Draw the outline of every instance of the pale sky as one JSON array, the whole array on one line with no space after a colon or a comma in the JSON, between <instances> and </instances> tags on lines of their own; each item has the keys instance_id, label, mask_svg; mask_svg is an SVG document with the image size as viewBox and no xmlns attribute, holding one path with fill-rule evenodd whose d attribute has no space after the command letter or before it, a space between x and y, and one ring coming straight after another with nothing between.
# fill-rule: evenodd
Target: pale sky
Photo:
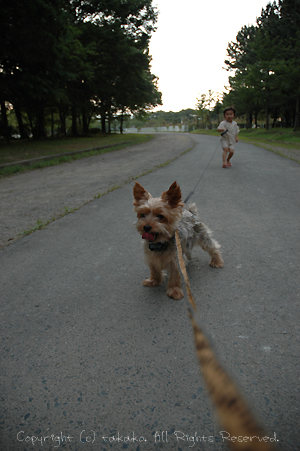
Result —
<instances>
[{"instance_id":1,"label":"pale sky","mask_svg":"<svg viewBox=\"0 0 300 451\"><path fill-rule=\"evenodd\" d=\"M195 108L196 100L203 93L207 93L210 88L215 93L224 91L224 86L228 86L228 79L229 73L224 68L224 61L227 57L226 50L229 42L234 41L239 30L245 25L254 25L262 10L270 2L266 0L228 0L153 0L153 5L157 7L160 12L157 24L158 29L152 36L150 43L150 54L153 59L151 72L159 78L159 89L162 93L163 105L154 110L174 111L174 112L189 108Z\"/></svg>"}]
</instances>

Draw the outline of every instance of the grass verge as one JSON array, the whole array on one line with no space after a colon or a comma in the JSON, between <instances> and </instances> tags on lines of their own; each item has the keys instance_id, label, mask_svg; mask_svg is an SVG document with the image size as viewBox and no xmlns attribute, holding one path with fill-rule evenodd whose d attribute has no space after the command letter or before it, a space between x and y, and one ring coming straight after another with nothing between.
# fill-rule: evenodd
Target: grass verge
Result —
<instances>
[{"instance_id":1,"label":"grass verge","mask_svg":"<svg viewBox=\"0 0 300 451\"><path fill-rule=\"evenodd\" d=\"M262 128L258 129L241 129L239 135L239 141L245 142L259 146L271 151L283 157L288 158L297 162L300 163L300 131L294 132L290 129L278 128L267 130ZM192 133L216 136L220 136L217 130L196 130Z\"/></svg>"},{"instance_id":2,"label":"grass verge","mask_svg":"<svg viewBox=\"0 0 300 451\"><path fill-rule=\"evenodd\" d=\"M52 166L58 165L63 163L70 162L80 159L122 149L132 145L140 144L153 138L153 135L143 135L130 134L126 135L124 140L119 138L124 136L119 135L113 136L105 142L101 140L96 141L92 140L92 142L88 140L90 138L84 138L80 145L83 151L82 153L77 153L73 155L67 155L57 156L46 160L36 161L33 160L29 165L14 164L0 169L0 176L7 176L15 173L20 172ZM52 148L52 155L58 154L60 150L66 150L59 145ZM41 147L38 158L43 157L49 157L49 153L42 148ZM88 151L84 151L91 143L95 146L98 142L98 146ZM117 141L122 142L122 144L113 145L113 144L118 136ZM107 145L112 147L103 147ZM31 143L34 145L37 143ZM73 150L69 152L75 152Z\"/></svg>"},{"instance_id":3,"label":"grass verge","mask_svg":"<svg viewBox=\"0 0 300 451\"><path fill-rule=\"evenodd\" d=\"M48 225L58 219L62 218L68 214L73 213L79 209L83 206L86 205L96 199L98 199L103 196L120 188L126 184L130 183L130 182L150 173L158 169L166 166L178 158L176 157L172 159L160 164L149 170L136 176L130 178L121 185L114 184L112 187L101 193L96 194L93 198L79 206L74 208L70 208L65 206L63 212L48 220L44 222L40 220L37 220L36 225L32 228L19 233L18 236L21 237L29 235L35 231L43 229ZM194 148L194 145L192 147L182 152L179 156L183 155L188 152Z\"/></svg>"},{"instance_id":4,"label":"grass verge","mask_svg":"<svg viewBox=\"0 0 300 451\"><path fill-rule=\"evenodd\" d=\"M34 139L22 140L16 139L11 141L9 145L4 140L0 140L0 164L11 163L29 159L58 154L69 152L101 147L109 145L116 145L119 143L133 140L142 142L144 138L142 134L110 134L106 135L99 134L82 137L68 137L56 139L49 138L42 140L32 140Z\"/></svg>"}]
</instances>

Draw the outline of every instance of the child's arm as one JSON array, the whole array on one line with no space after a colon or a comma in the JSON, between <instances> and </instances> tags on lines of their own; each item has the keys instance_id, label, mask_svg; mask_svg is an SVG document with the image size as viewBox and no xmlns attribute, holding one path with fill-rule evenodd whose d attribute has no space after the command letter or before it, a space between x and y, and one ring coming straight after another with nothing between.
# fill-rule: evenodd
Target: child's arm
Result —
<instances>
[{"instance_id":1,"label":"child's arm","mask_svg":"<svg viewBox=\"0 0 300 451\"><path fill-rule=\"evenodd\" d=\"M239 141L238 136L239 130L240 132L238 125L236 125L236 130L237 128L236 132L235 141L238 142Z\"/></svg>"},{"instance_id":2,"label":"child's arm","mask_svg":"<svg viewBox=\"0 0 300 451\"><path fill-rule=\"evenodd\" d=\"M218 129L217 130L218 133L220 133L226 130L226 128L223 128L225 125L223 120L219 125Z\"/></svg>"}]
</instances>

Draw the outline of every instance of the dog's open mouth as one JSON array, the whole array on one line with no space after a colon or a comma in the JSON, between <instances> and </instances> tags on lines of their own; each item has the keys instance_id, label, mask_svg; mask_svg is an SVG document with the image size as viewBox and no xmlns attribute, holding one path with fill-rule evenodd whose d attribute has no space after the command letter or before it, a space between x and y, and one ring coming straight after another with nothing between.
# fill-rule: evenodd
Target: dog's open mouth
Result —
<instances>
[{"instance_id":1,"label":"dog's open mouth","mask_svg":"<svg viewBox=\"0 0 300 451\"><path fill-rule=\"evenodd\" d=\"M157 237L158 234L156 233L152 233L144 232L142 236L142 239L145 239L150 242L154 242Z\"/></svg>"}]
</instances>

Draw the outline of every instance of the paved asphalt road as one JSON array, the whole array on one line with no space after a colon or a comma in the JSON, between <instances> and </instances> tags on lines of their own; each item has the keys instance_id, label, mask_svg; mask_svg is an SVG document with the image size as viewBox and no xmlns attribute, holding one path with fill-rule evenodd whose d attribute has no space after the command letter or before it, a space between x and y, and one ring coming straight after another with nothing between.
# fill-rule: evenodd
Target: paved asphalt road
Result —
<instances>
[{"instance_id":1,"label":"paved asphalt road","mask_svg":"<svg viewBox=\"0 0 300 451\"><path fill-rule=\"evenodd\" d=\"M186 450L191 449L216 451L229 449L222 441L219 426L198 368L191 329L184 301L175 301L166 297L166 287L146 288L141 283L149 274L143 261L141 240L133 225L135 219L132 207L132 182L113 192L52 223L46 228L22 239L1 251L1 324L2 354L0 376L1 387L0 442L2 451L63 449L70 450ZM203 321L219 358L236 381L271 439L276 435L278 450L300 450L299 405L299 210L300 165L253 145L238 143L231 169L221 169L221 148L215 151L219 138L191 135L196 144L194 148L168 165L140 178L139 182L154 195L158 195L176 179L185 197L206 169L192 200L197 203L201 218L213 231L222 248L225 266L220 270L209 268L209 257L200 249L195 249L188 269L192 290Z\"/></svg>"},{"instance_id":2,"label":"paved asphalt road","mask_svg":"<svg viewBox=\"0 0 300 451\"><path fill-rule=\"evenodd\" d=\"M29 171L0 179L0 249L18 239L23 232L35 228L38 222L46 223L65 214L66 210L71 211L85 204L116 186L122 186L134 177L147 173L165 163L172 160L193 147L194 144L189 134L183 134L179 133L167 134L158 133L149 141L106 153L55 166Z\"/></svg>"}]
</instances>

